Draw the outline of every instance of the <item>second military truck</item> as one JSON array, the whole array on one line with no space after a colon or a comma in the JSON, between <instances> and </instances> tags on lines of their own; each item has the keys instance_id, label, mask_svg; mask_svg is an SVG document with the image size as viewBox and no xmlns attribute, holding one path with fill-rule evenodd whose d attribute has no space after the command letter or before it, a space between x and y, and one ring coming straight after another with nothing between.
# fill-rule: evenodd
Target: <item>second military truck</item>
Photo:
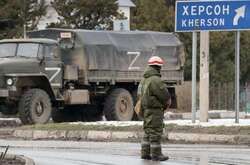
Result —
<instances>
[{"instance_id":1,"label":"second military truck","mask_svg":"<svg viewBox=\"0 0 250 165\"><path fill-rule=\"evenodd\" d=\"M120 121L131 120L135 117L133 109L135 103L137 87L141 79L148 60L153 54L162 57L166 63L163 67L162 72L162 78L168 86L171 94L173 102L172 107L176 106L175 90L174 86L183 82L183 75L184 49L183 45L175 35L171 33L151 32L144 32L140 31L128 32L94 31L86 30L56 29L47 29L45 30L35 31L28 33L29 39L13 39L0 41L0 108L2 113L7 114L18 114L21 120L25 124L44 123L48 122L51 116L54 122L98 120L104 115L107 120L116 120Z\"/></svg>"}]
</instances>

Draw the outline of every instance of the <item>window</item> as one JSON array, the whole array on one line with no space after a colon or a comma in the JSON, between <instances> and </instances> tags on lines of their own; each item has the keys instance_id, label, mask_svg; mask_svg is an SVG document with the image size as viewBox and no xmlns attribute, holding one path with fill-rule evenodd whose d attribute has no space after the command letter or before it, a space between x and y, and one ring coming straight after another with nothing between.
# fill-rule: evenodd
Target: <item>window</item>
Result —
<instances>
[{"instance_id":1,"label":"window","mask_svg":"<svg viewBox=\"0 0 250 165\"><path fill-rule=\"evenodd\" d=\"M0 44L0 57L10 57L15 56L17 44L15 43L2 43L4 44Z\"/></svg>"},{"instance_id":2,"label":"window","mask_svg":"<svg viewBox=\"0 0 250 165\"><path fill-rule=\"evenodd\" d=\"M45 45L44 48L45 57L52 58L57 57L57 46L55 45Z\"/></svg>"},{"instance_id":3,"label":"window","mask_svg":"<svg viewBox=\"0 0 250 165\"><path fill-rule=\"evenodd\" d=\"M18 45L17 56L28 57L37 57L39 48L39 44L35 43L21 43Z\"/></svg>"}]
</instances>

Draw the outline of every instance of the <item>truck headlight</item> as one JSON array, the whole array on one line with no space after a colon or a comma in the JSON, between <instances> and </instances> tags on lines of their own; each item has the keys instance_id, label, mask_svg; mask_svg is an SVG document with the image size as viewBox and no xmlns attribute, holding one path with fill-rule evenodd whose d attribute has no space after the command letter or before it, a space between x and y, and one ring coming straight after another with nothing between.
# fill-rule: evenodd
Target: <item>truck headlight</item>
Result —
<instances>
[{"instance_id":1,"label":"truck headlight","mask_svg":"<svg viewBox=\"0 0 250 165\"><path fill-rule=\"evenodd\" d=\"M12 78L8 78L6 81L6 82L8 86L12 86L14 84L14 80Z\"/></svg>"}]
</instances>

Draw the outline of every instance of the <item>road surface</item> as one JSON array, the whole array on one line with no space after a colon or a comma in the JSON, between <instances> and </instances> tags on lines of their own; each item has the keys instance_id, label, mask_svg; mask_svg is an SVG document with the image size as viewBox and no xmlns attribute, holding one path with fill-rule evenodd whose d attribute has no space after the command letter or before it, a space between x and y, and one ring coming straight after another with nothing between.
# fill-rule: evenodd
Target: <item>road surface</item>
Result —
<instances>
[{"instance_id":1,"label":"road surface","mask_svg":"<svg viewBox=\"0 0 250 165\"><path fill-rule=\"evenodd\" d=\"M37 165L149 165L153 164L172 165L182 165L186 164L193 165L232 165L250 165L250 149L248 146L216 145L199 145L171 144L163 145L163 150L164 154L171 156L169 161L159 163L159 162L146 161L139 159L140 151L140 144L136 143L101 142L81 142L59 141L14 141L0 140L0 151L4 151L4 146L10 145L9 154L13 153L24 155L34 159Z\"/></svg>"}]
</instances>

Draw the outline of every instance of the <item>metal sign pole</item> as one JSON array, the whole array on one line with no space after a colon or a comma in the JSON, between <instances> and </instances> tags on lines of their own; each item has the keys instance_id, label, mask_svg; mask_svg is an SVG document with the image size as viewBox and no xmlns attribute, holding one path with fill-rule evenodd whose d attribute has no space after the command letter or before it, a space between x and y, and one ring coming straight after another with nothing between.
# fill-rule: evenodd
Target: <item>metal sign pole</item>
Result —
<instances>
[{"instance_id":1,"label":"metal sign pole","mask_svg":"<svg viewBox=\"0 0 250 165\"><path fill-rule=\"evenodd\" d=\"M192 123L195 123L196 117L196 71L197 55L197 32L193 32L192 35Z\"/></svg>"},{"instance_id":2,"label":"metal sign pole","mask_svg":"<svg viewBox=\"0 0 250 165\"><path fill-rule=\"evenodd\" d=\"M239 123L239 88L240 84L239 86L240 78L240 31L238 31L236 32L235 49L235 123Z\"/></svg>"}]
</instances>

